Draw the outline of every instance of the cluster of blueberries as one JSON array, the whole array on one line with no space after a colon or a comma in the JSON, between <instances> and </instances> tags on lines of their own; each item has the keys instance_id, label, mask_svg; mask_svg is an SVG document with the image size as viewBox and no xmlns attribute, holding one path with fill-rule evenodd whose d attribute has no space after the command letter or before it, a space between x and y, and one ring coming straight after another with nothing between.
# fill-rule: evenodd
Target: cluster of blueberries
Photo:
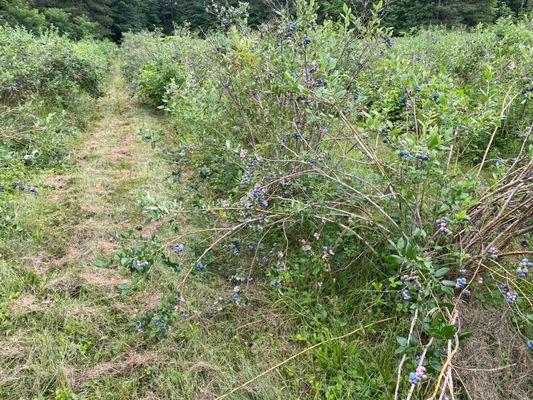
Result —
<instances>
[{"instance_id":1,"label":"cluster of blueberries","mask_svg":"<svg viewBox=\"0 0 533 400\"><path fill-rule=\"evenodd\" d=\"M174 253L179 255L180 254L184 251L184 244L180 243L178 244L176 244L172 249Z\"/></svg>"},{"instance_id":2,"label":"cluster of blueberries","mask_svg":"<svg viewBox=\"0 0 533 400\"><path fill-rule=\"evenodd\" d=\"M147 261L142 261L142 262L136 259L135 259L133 263L130 264L130 272L140 272L146 270L149 266L149 262Z\"/></svg>"},{"instance_id":3,"label":"cluster of blueberries","mask_svg":"<svg viewBox=\"0 0 533 400\"><path fill-rule=\"evenodd\" d=\"M241 185L247 185L251 183L252 177L259 163L258 159L251 158L247 160L247 167L245 171L244 175L241 181ZM242 153L240 154L245 154L245 153L240 152ZM243 156L246 157L246 155ZM241 156L243 159L242 155Z\"/></svg>"},{"instance_id":4,"label":"cluster of blueberries","mask_svg":"<svg viewBox=\"0 0 533 400\"><path fill-rule=\"evenodd\" d=\"M12 186L13 189L17 189L21 191L28 191L36 195L38 194L38 191L36 187L29 185L31 186L26 186L22 184L19 182L13 182L11 186ZM1 183L0 185L0 192L3 192L5 189L3 185Z\"/></svg>"},{"instance_id":5,"label":"cluster of blueberries","mask_svg":"<svg viewBox=\"0 0 533 400\"><path fill-rule=\"evenodd\" d=\"M287 133L279 138L279 140L282 146L287 146L288 144L288 140L293 139L299 141L303 140L303 135L299 132L295 132L297 133Z\"/></svg>"},{"instance_id":6,"label":"cluster of blueberries","mask_svg":"<svg viewBox=\"0 0 533 400\"><path fill-rule=\"evenodd\" d=\"M268 207L268 202L265 198L265 197L268 193L268 189L267 188L263 188L258 184L254 185L254 189L249 192L248 191L247 197L251 200L258 203L259 204L263 207Z\"/></svg>"},{"instance_id":7,"label":"cluster of blueberries","mask_svg":"<svg viewBox=\"0 0 533 400\"><path fill-rule=\"evenodd\" d=\"M513 304L516 300L518 296L517 292L513 291L507 284L501 284L500 286L500 290L509 304Z\"/></svg>"},{"instance_id":8,"label":"cluster of blueberries","mask_svg":"<svg viewBox=\"0 0 533 400\"><path fill-rule=\"evenodd\" d=\"M520 263L520 266L516 269L517 273L520 278L526 278L530 267L533 266L533 263L528 260L527 258L523 258Z\"/></svg>"},{"instance_id":9,"label":"cluster of blueberries","mask_svg":"<svg viewBox=\"0 0 533 400\"><path fill-rule=\"evenodd\" d=\"M464 290L465 289L467 285L467 281L466 277L465 277L467 273L466 269L462 268L459 271L460 277L456 279L456 288L462 290Z\"/></svg>"},{"instance_id":10,"label":"cluster of blueberries","mask_svg":"<svg viewBox=\"0 0 533 400\"><path fill-rule=\"evenodd\" d=\"M415 156L416 159L422 161L427 161L430 159L430 155L426 153L417 153ZM401 157L410 157L411 155L410 151L406 149L404 149L400 151L399 154Z\"/></svg>"},{"instance_id":11,"label":"cluster of blueberries","mask_svg":"<svg viewBox=\"0 0 533 400\"><path fill-rule=\"evenodd\" d=\"M445 217L446 218L436 220L435 222L435 226L437 227L439 232L443 232L450 235L452 232L448 227L449 218Z\"/></svg>"},{"instance_id":12,"label":"cluster of blueberries","mask_svg":"<svg viewBox=\"0 0 533 400\"><path fill-rule=\"evenodd\" d=\"M318 72L318 68L311 63L307 63L307 73L311 76L314 81L314 85L317 87L323 87L327 86L327 82L325 78L323 77L318 77L317 79L316 75Z\"/></svg>"},{"instance_id":13,"label":"cluster of blueberries","mask_svg":"<svg viewBox=\"0 0 533 400\"><path fill-rule=\"evenodd\" d=\"M241 289L240 286L235 286L233 290L233 300L236 305L239 305L241 301L241 297L240 293Z\"/></svg>"},{"instance_id":14,"label":"cluster of blueberries","mask_svg":"<svg viewBox=\"0 0 533 400\"><path fill-rule=\"evenodd\" d=\"M176 254L179 255L182 253L183 253L185 247L184 244L180 243L172 247L172 251ZM205 265L200 261L196 264L196 270L200 271L205 269Z\"/></svg>"},{"instance_id":15,"label":"cluster of blueberries","mask_svg":"<svg viewBox=\"0 0 533 400\"><path fill-rule=\"evenodd\" d=\"M412 372L409 373L409 380L411 384L416 385L423 379L424 379L428 378L427 377L426 373L425 375L426 369L424 366L420 365L421 366L417 367L416 371Z\"/></svg>"},{"instance_id":16,"label":"cluster of blueberries","mask_svg":"<svg viewBox=\"0 0 533 400\"><path fill-rule=\"evenodd\" d=\"M281 185L284 190L284 193L285 197L292 198L294 195L294 191L292 183L289 181L283 181L282 180Z\"/></svg>"},{"instance_id":17,"label":"cluster of blueberries","mask_svg":"<svg viewBox=\"0 0 533 400\"><path fill-rule=\"evenodd\" d=\"M404 286L402 290L402 296L403 300L408 301L412 299L409 289L407 285L408 281L410 280L409 276L404 274L400 278L401 282L405 285Z\"/></svg>"}]
</instances>

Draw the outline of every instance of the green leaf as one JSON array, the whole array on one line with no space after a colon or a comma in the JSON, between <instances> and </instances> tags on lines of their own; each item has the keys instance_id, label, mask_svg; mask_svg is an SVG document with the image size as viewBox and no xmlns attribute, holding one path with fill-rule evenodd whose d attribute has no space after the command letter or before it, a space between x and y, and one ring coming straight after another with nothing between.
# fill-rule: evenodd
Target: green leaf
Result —
<instances>
[{"instance_id":1,"label":"green leaf","mask_svg":"<svg viewBox=\"0 0 533 400\"><path fill-rule=\"evenodd\" d=\"M406 258L407 258L412 260L416 258L417 252L417 247L410 242L407 244L406 253L405 252Z\"/></svg>"},{"instance_id":2,"label":"green leaf","mask_svg":"<svg viewBox=\"0 0 533 400\"><path fill-rule=\"evenodd\" d=\"M456 333L457 331L457 326L453 325L449 324L451 325L446 325L441 328L440 332L444 339L452 339Z\"/></svg>"},{"instance_id":3,"label":"green leaf","mask_svg":"<svg viewBox=\"0 0 533 400\"><path fill-rule=\"evenodd\" d=\"M459 335L459 341L461 341L465 340L469 338L473 335L473 332L469 331L465 331Z\"/></svg>"},{"instance_id":4,"label":"green leaf","mask_svg":"<svg viewBox=\"0 0 533 400\"><path fill-rule=\"evenodd\" d=\"M385 261L390 264L393 265L400 265L404 262L403 258L397 255L390 255L385 257Z\"/></svg>"},{"instance_id":5,"label":"green leaf","mask_svg":"<svg viewBox=\"0 0 533 400\"><path fill-rule=\"evenodd\" d=\"M445 275L449 272L450 268L444 267L439 269L435 272L435 277L440 278L438 277L443 277ZM455 287L455 282L454 285Z\"/></svg>"},{"instance_id":6,"label":"green leaf","mask_svg":"<svg viewBox=\"0 0 533 400\"><path fill-rule=\"evenodd\" d=\"M396 247L399 249L403 249L405 245L405 242L403 238L400 238L397 242Z\"/></svg>"},{"instance_id":7,"label":"green leaf","mask_svg":"<svg viewBox=\"0 0 533 400\"><path fill-rule=\"evenodd\" d=\"M407 347L409 343L408 342L407 338L402 337L398 336L396 338L397 343L401 346L403 347Z\"/></svg>"},{"instance_id":8,"label":"green leaf","mask_svg":"<svg viewBox=\"0 0 533 400\"><path fill-rule=\"evenodd\" d=\"M447 280L443 280L441 283L446 286L450 287L454 287L456 286L456 282L454 281Z\"/></svg>"},{"instance_id":9,"label":"green leaf","mask_svg":"<svg viewBox=\"0 0 533 400\"><path fill-rule=\"evenodd\" d=\"M453 338L457 331L457 326L449 324L448 325L444 325L436 327L433 327L428 330L431 336L437 339L449 340L449 339Z\"/></svg>"},{"instance_id":10,"label":"green leaf","mask_svg":"<svg viewBox=\"0 0 533 400\"><path fill-rule=\"evenodd\" d=\"M107 262L103 260L98 259L94 261L94 266L98 268L105 268L109 265L108 264Z\"/></svg>"}]
</instances>

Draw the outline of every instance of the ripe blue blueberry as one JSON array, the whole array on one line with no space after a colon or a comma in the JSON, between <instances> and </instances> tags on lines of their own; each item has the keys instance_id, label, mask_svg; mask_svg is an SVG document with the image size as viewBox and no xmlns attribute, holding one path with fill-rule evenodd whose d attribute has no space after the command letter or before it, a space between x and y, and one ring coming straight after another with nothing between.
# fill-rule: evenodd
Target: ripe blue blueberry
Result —
<instances>
[{"instance_id":1,"label":"ripe blue blueberry","mask_svg":"<svg viewBox=\"0 0 533 400\"><path fill-rule=\"evenodd\" d=\"M241 298L241 297L239 293L234 293L233 296L233 300L237 305L240 302Z\"/></svg>"},{"instance_id":2,"label":"ripe blue blueberry","mask_svg":"<svg viewBox=\"0 0 533 400\"><path fill-rule=\"evenodd\" d=\"M467 282L466 278L462 277L463 278L458 278L456 281L456 288L460 289L464 289L466 287L467 283Z\"/></svg>"},{"instance_id":3,"label":"ripe blue blueberry","mask_svg":"<svg viewBox=\"0 0 533 400\"><path fill-rule=\"evenodd\" d=\"M517 293L513 291L509 291L509 292L505 294L506 299L509 304L513 304L516 300L518 296L518 294Z\"/></svg>"},{"instance_id":4,"label":"ripe blue blueberry","mask_svg":"<svg viewBox=\"0 0 533 400\"><path fill-rule=\"evenodd\" d=\"M202 262L198 262L196 266L196 269L199 270L199 271L204 269L205 267L203 263Z\"/></svg>"},{"instance_id":5,"label":"ripe blue blueberry","mask_svg":"<svg viewBox=\"0 0 533 400\"><path fill-rule=\"evenodd\" d=\"M304 45L308 46L310 45L312 41L311 42L311 38L307 37L304 40Z\"/></svg>"},{"instance_id":6,"label":"ripe blue blueberry","mask_svg":"<svg viewBox=\"0 0 533 400\"><path fill-rule=\"evenodd\" d=\"M173 252L177 254L179 254L183 252L184 250L184 244L180 244L182 243L175 245L173 248Z\"/></svg>"},{"instance_id":7,"label":"ripe blue blueberry","mask_svg":"<svg viewBox=\"0 0 533 400\"><path fill-rule=\"evenodd\" d=\"M417 385L421 380L421 378L414 372L410 372L409 375L409 380L413 385Z\"/></svg>"},{"instance_id":8,"label":"ripe blue blueberry","mask_svg":"<svg viewBox=\"0 0 533 400\"><path fill-rule=\"evenodd\" d=\"M317 87L323 87L327 86L327 83L325 79L324 78L321 78L317 79L315 84L316 84Z\"/></svg>"},{"instance_id":9,"label":"ripe blue blueberry","mask_svg":"<svg viewBox=\"0 0 533 400\"><path fill-rule=\"evenodd\" d=\"M410 152L409 151L404 149L405 150L401 150L399 154L400 154L401 157L406 157L410 156Z\"/></svg>"}]
</instances>

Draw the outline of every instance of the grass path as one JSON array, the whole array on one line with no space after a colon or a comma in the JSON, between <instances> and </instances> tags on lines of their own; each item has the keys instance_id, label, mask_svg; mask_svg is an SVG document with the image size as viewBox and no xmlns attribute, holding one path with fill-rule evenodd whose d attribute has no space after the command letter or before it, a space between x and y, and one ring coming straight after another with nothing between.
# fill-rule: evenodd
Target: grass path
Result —
<instances>
[{"instance_id":1,"label":"grass path","mask_svg":"<svg viewBox=\"0 0 533 400\"><path fill-rule=\"evenodd\" d=\"M0 395L3 399L211 399L263 371L295 350L283 338L287 328L285 321L270 308L260 291L250 297L250 306L243 310L219 300L232 297L232 287L224 277L209 273L190 282L191 321L181 321L162 342L143 337L128 326L134 318L158 307L164 299L175 295L179 281L170 269L154 266L150 274L130 290L119 290L132 285L132 277L125 268L97 268L95 262L112 258L119 249L148 242L156 235L172 233L171 224L147 221L138 202L139 193L149 193L162 200L173 195L169 179L172 165L139 136L139 131L154 132L167 130L165 118L131 100L117 62L111 72L105 96L99 100L92 125L78 140L74 165L61 174L55 173L36 177L34 184L42 189L39 197L24 193L15 202L16 221L6 241L0 243ZM261 399L292 398L278 381L280 377L272 374L232 399L250 399L249 390L262 394Z\"/></svg>"},{"instance_id":2,"label":"grass path","mask_svg":"<svg viewBox=\"0 0 533 400\"><path fill-rule=\"evenodd\" d=\"M120 67L116 63L109 79L106 96L99 100L94 125L79 140L75 165L66 174L41 177L42 194L38 197L27 196L17 205L19 233L2 250L2 299L0 356L3 360L0 366L0 398L69 398L70 394L91 380L125 375L153 360L154 354L137 349L126 332L127 323L132 314L152 307L161 299L157 289L149 285L137 295L124 298L116 286L131 282L128 274L117 269L95 268L95 260L111 256L123 244L114 232L129 232L130 236L149 236L156 227L144 224L144 217L136 203L135 192L163 193L165 189L166 163L156 157L150 146L139 138L139 130L157 130L162 128L161 118L128 97L126 86L120 74ZM96 390L93 398L119 398L117 393L100 393ZM126 394L120 398L134 398L127 385L120 384Z\"/></svg>"}]
</instances>

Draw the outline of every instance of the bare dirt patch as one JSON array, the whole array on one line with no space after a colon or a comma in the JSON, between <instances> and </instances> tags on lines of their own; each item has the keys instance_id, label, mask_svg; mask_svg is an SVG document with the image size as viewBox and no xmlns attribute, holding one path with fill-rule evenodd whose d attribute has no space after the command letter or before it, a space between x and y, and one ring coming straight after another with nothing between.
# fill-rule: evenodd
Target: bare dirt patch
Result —
<instances>
[{"instance_id":1,"label":"bare dirt patch","mask_svg":"<svg viewBox=\"0 0 533 400\"><path fill-rule=\"evenodd\" d=\"M130 374L153 363L156 359L161 363L161 359L153 352L148 351L141 353L134 351L130 351L130 352L105 362L98 364L86 371L81 371L72 374L72 377L74 386L81 386L87 382L93 380L103 377L116 377L125 376Z\"/></svg>"},{"instance_id":2,"label":"bare dirt patch","mask_svg":"<svg viewBox=\"0 0 533 400\"><path fill-rule=\"evenodd\" d=\"M14 300L10 306L9 305L8 311L16 317L23 315L27 313L42 311L50 302L48 301L41 301L33 295L29 294L25 294L20 297Z\"/></svg>"},{"instance_id":3,"label":"bare dirt patch","mask_svg":"<svg viewBox=\"0 0 533 400\"><path fill-rule=\"evenodd\" d=\"M89 269L81 273L81 278L87 283L100 289L109 290L115 289L117 285L124 284L128 284L130 280L121 276L118 271L109 269L97 268L89 268Z\"/></svg>"}]
</instances>

